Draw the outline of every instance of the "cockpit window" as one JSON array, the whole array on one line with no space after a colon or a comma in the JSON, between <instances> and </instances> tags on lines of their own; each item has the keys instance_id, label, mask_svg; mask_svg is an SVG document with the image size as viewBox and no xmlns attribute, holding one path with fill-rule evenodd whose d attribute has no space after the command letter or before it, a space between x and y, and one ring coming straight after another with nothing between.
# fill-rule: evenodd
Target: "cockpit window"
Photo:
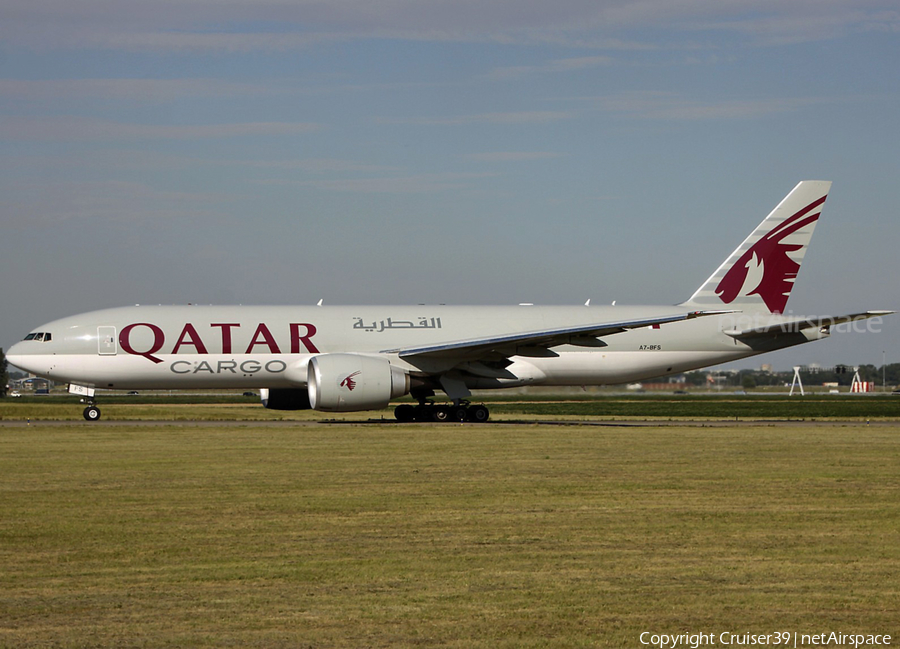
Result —
<instances>
[{"instance_id":1,"label":"cockpit window","mask_svg":"<svg viewBox=\"0 0 900 649\"><path fill-rule=\"evenodd\" d=\"M29 341L29 340L36 341L41 341L45 342L50 341L52 337L50 332L34 332L27 335L24 340Z\"/></svg>"},{"instance_id":2,"label":"cockpit window","mask_svg":"<svg viewBox=\"0 0 900 649\"><path fill-rule=\"evenodd\" d=\"M36 336L38 334L33 333L29 333L25 338L24 340L28 341L29 340L33 340Z\"/></svg>"}]
</instances>

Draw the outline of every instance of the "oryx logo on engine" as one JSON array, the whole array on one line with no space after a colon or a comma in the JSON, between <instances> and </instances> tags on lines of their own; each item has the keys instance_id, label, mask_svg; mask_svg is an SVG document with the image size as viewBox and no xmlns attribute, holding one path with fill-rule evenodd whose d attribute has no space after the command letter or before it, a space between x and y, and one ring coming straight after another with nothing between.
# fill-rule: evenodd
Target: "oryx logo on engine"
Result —
<instances>
[{"instance_id":1,"label":"oryx logo on engine","mask_svg":"<svg viewBox=\"0 0 900 649\"><path fill-rule=\"evenodd\" d=\"M360 370L349 375L343 379L340 383L340 387L346 387L349 391L353 391L356 386L356 382L353 378L362 372Z\"/></svg>"}]
</instances>

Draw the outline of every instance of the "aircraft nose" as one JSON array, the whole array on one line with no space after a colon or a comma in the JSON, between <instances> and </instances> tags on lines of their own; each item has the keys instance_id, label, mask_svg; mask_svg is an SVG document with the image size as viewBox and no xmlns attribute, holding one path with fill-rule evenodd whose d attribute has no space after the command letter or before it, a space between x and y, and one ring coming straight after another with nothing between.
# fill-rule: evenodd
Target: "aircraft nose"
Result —
<instances>
[{"instance_id":1,"label":"aircraft nose","mask_svg":"<svg viewBox=\"0 0 900 649\"><path fill-rule=\"evenodd\" d=\"M32 371L28 366L28 354L24 353L25 351L23 343L20 342L15 344L5 353L5 357L8 363L20 369L28 371Z\"/></svg>"}]
</instances>

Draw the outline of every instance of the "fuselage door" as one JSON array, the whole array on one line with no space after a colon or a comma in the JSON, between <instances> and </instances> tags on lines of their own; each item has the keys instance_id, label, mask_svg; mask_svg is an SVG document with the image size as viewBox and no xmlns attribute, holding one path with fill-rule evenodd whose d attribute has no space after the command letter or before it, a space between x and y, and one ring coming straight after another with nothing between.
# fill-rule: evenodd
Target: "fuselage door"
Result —
<instances>
[{"instance_id":1,"label":"fuselage door","mask_svg":"<svg viewBox=\"0 0 900 649\"><path fill-rule=\"evenodd\" d=\"M113 326L98 326L98 353L101 355L116 355L117 351L117 347L116 328Z\"/></svg>"}]
</instances>

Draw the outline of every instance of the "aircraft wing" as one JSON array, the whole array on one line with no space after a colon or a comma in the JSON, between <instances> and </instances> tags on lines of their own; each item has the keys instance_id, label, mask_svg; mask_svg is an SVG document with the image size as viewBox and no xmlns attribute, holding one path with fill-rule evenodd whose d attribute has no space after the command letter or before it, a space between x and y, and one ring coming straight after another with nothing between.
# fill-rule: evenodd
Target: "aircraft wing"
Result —
<instances>
[{"instance_id":1,"label":"aircraft wing","mask_svg":"<svg viewBox=\"0 0 900 649\"><path fill-rule=\"evenodd\" d=\"M819 329L880 316L891 315L894 311L869 311L859 313L837 316L821 316L782 321L775 324L740 330L730 330L723 332L734 338L742 339L758 337L781 333L793 333L812 328Z\"/></svg>"},{"instance_id":2,"label":"aircraft wing","mask_svg":"<svg viewBox=\"0 0 900 649\"><path fill-rule=\"evenodd\" d=\"M451 357L469 360L481 358L491 353L497 353L503 356L526 355L529 348L537 352L556 346L568 344L587 346L604 346L597 338L623 332L628 330L687 320L710 315L720 315L734 311L693 311L674 315L576 326L448 342L427 346L382 350L382 353L398 354L403 359L424 358L446 358Z\"/></svg>"}]
</instances>

